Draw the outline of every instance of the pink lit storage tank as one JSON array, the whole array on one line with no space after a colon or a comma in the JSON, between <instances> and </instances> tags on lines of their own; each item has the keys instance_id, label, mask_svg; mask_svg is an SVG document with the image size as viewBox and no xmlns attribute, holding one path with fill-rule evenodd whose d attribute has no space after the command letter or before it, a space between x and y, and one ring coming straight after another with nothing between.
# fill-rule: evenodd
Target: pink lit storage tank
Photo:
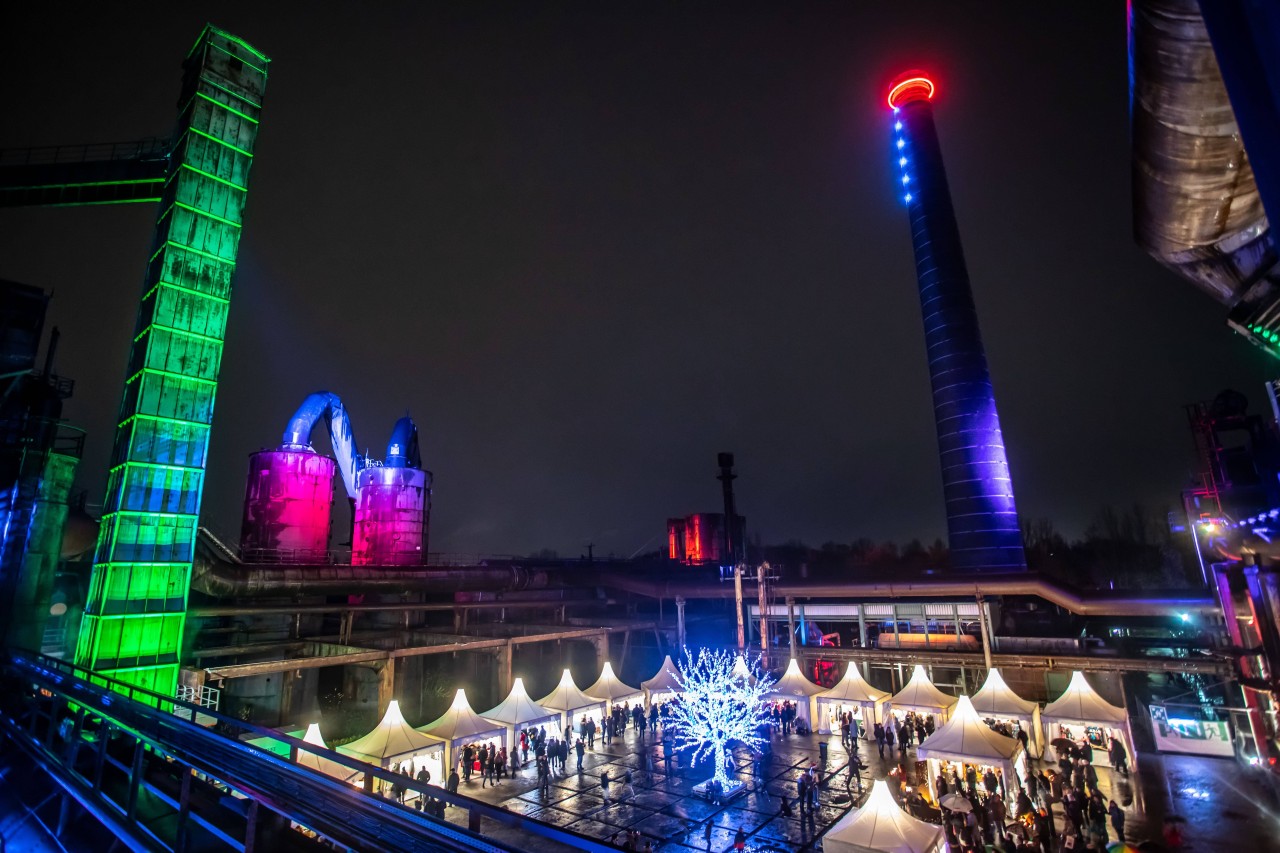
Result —
<instances>
[{"instance_id":1,"label":"pink lit storage tank","mask_svg":"<svg viewBox=\"0 0 1280 853\"><path fill-rule=\"evenodd\" d=\"M251 454L248 475L241 536L241 548L245 561L252 562L311 563L328 561L335 461L307 447L293 446Z\"/></svg>"},{"instance_id":2,"label":"pink lit storage tank","mask_svg":"<svg viewBox=\"0 0 1280 853\"><path fill-rule=\"evenodd\" d=\"M366 467L357 474L357 492L351 558L353 565L380 565L389 566L420 565L426 563L428 523L431 493L431 474L421 468L386 466Z\"/></svg>"}]
</instances>

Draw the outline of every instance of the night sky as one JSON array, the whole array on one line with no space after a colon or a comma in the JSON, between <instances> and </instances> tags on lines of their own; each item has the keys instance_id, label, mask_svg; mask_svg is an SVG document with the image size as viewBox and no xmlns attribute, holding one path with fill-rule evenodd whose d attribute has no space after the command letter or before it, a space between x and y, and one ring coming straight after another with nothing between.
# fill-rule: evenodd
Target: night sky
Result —
<instances>
[{"instance_id":1,"label":"night sky","mask_svg":"<svg viewBox=\"0 0 1280 853\"><path fill-rule=\"evenodd\" d=\"M764 542L934 538L946 530L908 221L897 192L884 90L897 71L919 66L937 75L937 118L993 374L1020 510L1078 534L1103 503L1173 506L1193 464L1182 405L1235 386L1260 410L1274 363L1225 329L1225 310L1144 255L1131 240L1125 4L676 4L287 4L215 3L190 12L175 4L48 4L28 18L7 10L0 147L134 139L171 132L183 58L207 17L272 56L217 404L203 523L236 540L247 453L276 443L291 411L310 390L332 389L348 404L358 441L381 457L394 419L408 411L418 422L426 466L436 473L431 550L521 554L537 549L626 555L663 544L666 517L720 508L716 451L737 453L739 507ZM155 205L0 211L0 275L55 291L50 320L64 332L57 369L78 382L66 415L90 431L81 481L99 503Z\"/></svg>"}]
</instances>

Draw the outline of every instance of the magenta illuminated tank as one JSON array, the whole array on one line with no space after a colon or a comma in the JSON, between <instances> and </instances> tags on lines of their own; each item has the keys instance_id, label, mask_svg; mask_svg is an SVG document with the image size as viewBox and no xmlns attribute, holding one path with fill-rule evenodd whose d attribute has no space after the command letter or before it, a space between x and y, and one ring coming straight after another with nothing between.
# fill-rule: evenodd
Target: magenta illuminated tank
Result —
<instances>
[{"instance_id":1,"label":"magenta illuminated tank","mask_svg":"<svg viewBox=\"0 0 1280 853\"><path fill-rule=\"evenodd\" d=\"M416 426L409 417L398 420L388 445L384 465L367 467L358 472L356 480L356 501L352 545L352 564L396 566L425 564L427 552L427 535L431 493L431 474L421 468Z\"/></svg>"},{"instance_id":2,"label":"magenta illuminated tank","mask_svg":"<svg viewBox=\"0 0 1280 853\"><path fill-rule=\"evenodd\" d=\"M295 446L251 453L241 534L241 549L245 560L251 562L310 563L327 561L330 542L335 461L308 448Z\"/></svg>"}]
</instances>

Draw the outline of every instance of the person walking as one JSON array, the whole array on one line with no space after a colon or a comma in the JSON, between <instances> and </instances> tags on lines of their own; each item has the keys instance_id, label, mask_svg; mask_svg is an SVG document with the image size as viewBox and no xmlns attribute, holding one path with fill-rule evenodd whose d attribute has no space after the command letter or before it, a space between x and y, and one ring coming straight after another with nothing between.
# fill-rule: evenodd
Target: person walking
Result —
<instances>
[{"instance_id":1,"label":"person walking","mask_svg":"<svg viewBox=\"0 0 1280 853\"><path fill-rule=\"evenodd\" d=\"M877 722L874 727L874 738L877 744L880 759L884 760L885 737L886 738L885 728L882 723Z\"/></svg>"},{"instance_id":2,"label":"person walking","mask_svg":"<svg viewBox=\"0 0 1280 853\"><path fill-rule=\"evenodd\" d=\"M710 852L712 836L713 828L713 819L709 818L704 825L703 830L703 837L706 845L706 849Z\"/></svg>"},{"instance_id":3,"label":"person walking","mask_svg":"<svg viewBox=\"0 0 1280 853\"><path fill-rule=\"evenodd\" d=\"M796 783L798 798L798 802L800 813L802 819L806 815L809 805L810 798L809 793L810 778L807 771L800 775Z\"/></svg>"},{"instance_id":4,"label":"person walking","mask_svg":"<svg viewBox=\"0 0 1280 853\"><path fill-rule=\"evenodd\" d=\"M609 793L610 778L607 770L601 772L600 777L600 782L604 806L607 808L610 802Z\"/></svg>"},{"instance_id":5,"label":"person walking","mask_svg":"<svg viewBox=\"0 0 1280 853\"><path fill-rule=\"evenodd\" d=\"M459 776L456 767L450 769L450 773L446 785L446 789L448 792L456 794L458 792L459 784Z\"/></svg>"},{"instance_id":6,"label":"person walking","mask_svg":"<svg viewBox=\"0 0 1280 853\"><path fill-rule=\"evenodd\" d=\"M734 837L733 848L736 851L743 851L745 847L746 837L744 832L741 826L739 826Z\"/></svg>"},{"instance_id":7,"label":"person walking","mask_svg":"<svg viewBox=\"0 0 1280 853\"><path fill-rule=\"evenodd\" d=\"M1125 842L1125 834L1124 829L1126 817L1125 813L1115 800L1111 798L1108 810L1111 823L1119 842Z\"/></svg>"},{"instance_id":8,"label":"person walking","mask_svg":"<svg viewBox=\"0 0 1280 853\"><path fill-rule=\"evenodd\" d=\"M582 739L580 737L575 744L575 750L577 762L577 771L580 775L583 771L583 762L585 750L585 745Z\"/></svg>"}]
</instances>

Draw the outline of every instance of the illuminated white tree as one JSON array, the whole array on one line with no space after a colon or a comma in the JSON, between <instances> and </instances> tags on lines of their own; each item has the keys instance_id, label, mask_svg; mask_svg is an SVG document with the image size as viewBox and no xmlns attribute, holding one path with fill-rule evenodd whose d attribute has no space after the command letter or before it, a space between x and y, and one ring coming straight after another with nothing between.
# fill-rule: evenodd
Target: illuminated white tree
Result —
<instances>
[{"instance_id":1,"label":"illuminated white tree","mask_svg":"<svg viewBox=\"0 0 1280 853\"><path fill-rule=\"evenodd\" d=\"M684 663L676 677L683 691L668 707L676 750L693 749L692 764L696 765L709 758L715 763L715 779L725 786L731 781L725 770L725 756L735 741L756 750L766 743L760 732L762 725L770 721L762 699L772 688L774 681L766 673L754 680L734 672L735 656L725 651L701 649L695 654L685 648Z\"/></svg>"}]
</instances>

